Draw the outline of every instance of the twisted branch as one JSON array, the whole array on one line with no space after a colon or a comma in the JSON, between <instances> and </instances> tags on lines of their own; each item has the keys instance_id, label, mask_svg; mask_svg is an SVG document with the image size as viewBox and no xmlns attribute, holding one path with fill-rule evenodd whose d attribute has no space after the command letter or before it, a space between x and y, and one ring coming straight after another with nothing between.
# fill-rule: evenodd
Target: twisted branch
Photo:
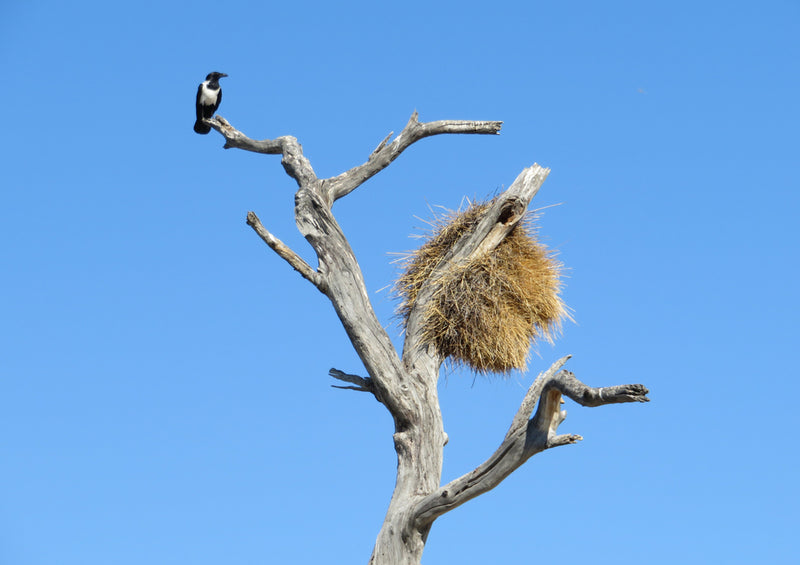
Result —
<instances>
[{"instance_id":1,"label":"twisted branch","mask_svg":"<svg viewBox=\"0 0 800 565\"><path fill-rule=\"evenodd\" d=\"M574 443L582 439L578 434L557 435L557 429L566 417L566 412L560 409L562 394L585 406L593 407L608 404L635 402L648 402L648 389L639 384L597 388L590 387L581 382L571 373L560 368L569 360L568 356L557 361L546 371L540 374L529 389L501 445L485 462L472 471L452 481L429 495L422 498L415 508L417 527L422 528L429 526L437 517L492 489L535 454L550 448ZM530 415L538 402L536 414Z\"/></svg>"},{"instance_id":2,"label":"twisted branch","mask_svg":"<svg viewBox=\"0 0 800 565\"><path fill-rule=\"evenodd\" d=\"M309 161L303 156L302 149L296 138L289 136L280 137L273 140L253 140L235 128L222 117L218 115L205 121L214 129L222 134L226 141L224 148L235 148L265 154L283 154L283 164L288 174L297 181L300 187L309 187L314 184L318 193L330 206L336 200L350 193L367 180L385 168L412 144L424 138L441 134L498 134L503 122L497 121L442 120L430 122L419 122L416 110L400 133L390 144L391 132L369 156L367 162L351 169L335 177L318 181Z\"/></svg>"},{"instance_id":3,"label":"twisted branch","mask_svg":"<svg viewBox=\"0 0 800 565\"><path fill-rule=\"evenodd\" d=\"M392 134L386 137L372 153L367 162L335 177L325 180L325 185L334 201L348 194L390 164L407 148L412 144L426 137L442 134L498 134L503 122L497 121L473 121L443 120L424 123L418 122L418 114L415 110L407 124L393 142L387 144Z\"/></svg>"},{"instance_id":4,"label":"twisted branch","mask_svg":"<svg viewBox=\"0 0 800 565\"><path fill-rule=\"evenodd\" d=\"M311 185L318 180L309 160L303 155L302 147L294 136L284 136L271 140L253 140L235 128L221 116L217 115L213 118L204 121L221 134L226 139L225 149L235 148L263 154L279 154L283 156L282 163L288 175L296 181L300 187Z\"/></svg>"}]
</instances>

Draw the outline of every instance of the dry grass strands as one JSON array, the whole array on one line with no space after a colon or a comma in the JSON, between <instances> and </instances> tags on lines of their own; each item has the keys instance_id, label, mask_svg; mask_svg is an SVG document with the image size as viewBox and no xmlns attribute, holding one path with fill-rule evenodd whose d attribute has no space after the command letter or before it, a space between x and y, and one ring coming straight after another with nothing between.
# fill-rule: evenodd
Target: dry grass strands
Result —
<instances>
[{"instance_id":1,"label":"dry grass strands","mask_svg":"<svg viewBox=\"0 0 800 565\"><path fill-rule=\"evenodd\" d=\"M526 219L519 223L492 252L469 263L449 266L438 280L433 281L433 297L423 317L423 340L435 346L441 355L457 365L465 365L480 373L504 373L526 367L532 343L541 337L551 342L560 329L562 319L570 318L560 296L561 284L560 280L561 264L535 239L530 220ZM471 231L487 207L488 203L473 203L466 211L450 213L437 219L431 237L417 250L409 254L404 263L404 271L396 282L396 291L402 301L398 311L405 323L419 292L441 260L460 238Z\"/></svg>"}]
</instances>

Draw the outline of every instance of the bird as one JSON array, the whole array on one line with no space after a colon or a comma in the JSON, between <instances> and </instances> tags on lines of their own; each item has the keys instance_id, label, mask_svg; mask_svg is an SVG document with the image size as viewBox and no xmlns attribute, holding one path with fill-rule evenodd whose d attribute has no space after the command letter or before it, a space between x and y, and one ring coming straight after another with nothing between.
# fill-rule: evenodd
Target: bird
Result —
<instances>
[{"instance_id":1,"label":"bird","mask_svg":"<svg viewBox=\"0 0 800 565\"><path fill-rule=\"evenodd\" d=\"M205 80L198 86L196 100L196 120L194 126L194 131L199 134L208 134L211 128L203 122L203 119L211 118L217 110L222 100L222 91L218 79L229 76L227 74L218 72L212 72L207 75Z\"/></svg>"}]
</instances>

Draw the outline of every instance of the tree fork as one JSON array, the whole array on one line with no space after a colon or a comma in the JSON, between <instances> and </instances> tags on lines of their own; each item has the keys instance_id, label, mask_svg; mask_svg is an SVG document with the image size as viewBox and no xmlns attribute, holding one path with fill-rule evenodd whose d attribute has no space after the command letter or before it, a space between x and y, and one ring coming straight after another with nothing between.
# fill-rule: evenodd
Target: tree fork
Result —
<instances>
[{"instance_id":1,"label":"tree fork","mask_svg":"<svg viewBox=\"0 0 800 565\"><path fill-rule=\"evenodd\" d=\"M331 368L329 376L352 385L336 387L371 393L388 409L395 423L394 442L398 460L396 485L369 561L371 565L418 565L434 519L494 487L536 453L550 448L577 442L582 438L574 434L557 435L557 429L567 415L561 408L563 395L585 406L648 401L644 385L626 385L598 388L589 387L562 368L569 357L562 358L537 377L525 396L508 431L497 450L480 467L441 487L443 448L447 442L436 388L443 358L422 340L421 314L431 297L428 284L422 288L407 321L403 353L399 355L373 310L358 262L330 208L337 199L346 196L394 161L407 147L424 138L442 134L498 134L503 122L445 120L420 123L415 111L404 128L392 141L392 132L381 141L364 163L330 179L318 179L298 140L290 135L261 141L248 138L219 115L205 121L225 138L225 148L236 148L257 153L278 155L287 174L296 181L295 218L298 228L317 254L318 264L316 270L264 227L254 212L248 212L247 223L272 250L329 298L369 376L364 378ZM441 276L447 264L465 262L493 250L524 216L526 209L550 171L535 164L523 170L511 186L492 202L472 231L461 237L428 280Z\"/></svg>"}]
</instances>

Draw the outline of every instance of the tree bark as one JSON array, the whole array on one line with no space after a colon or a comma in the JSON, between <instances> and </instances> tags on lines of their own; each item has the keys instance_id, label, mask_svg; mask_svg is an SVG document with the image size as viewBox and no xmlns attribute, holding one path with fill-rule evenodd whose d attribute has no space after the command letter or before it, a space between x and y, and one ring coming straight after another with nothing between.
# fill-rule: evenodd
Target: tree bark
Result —
<instances>
[{"instance_id":1,"label":"tree bark","mask_svg":"<svg viewBox=\"0 0 800 565\"><path fill-rule=\"evenodd\" d=\"M441 487L443 448L447 441L437 394L437 385L442 359L432 346L422 341L422 313L431 297L430 284L423 286L408 319L402 355L398 354L373 310L358 262L331 210L334 201L345 196L393 162L410 145L426 137L442 134L497 134L503 122L447 120L421 123L415 111L402 131L390 142L392 133L382 140L364 163L330 179L319 179L294 136L259 141L250 139L219 116L205 121L226 138L225 147L267 154L280 154L286 173L296 181L295 218L299 230L317 253L318 263L316 270L265 228L253 211L248 213L247 222L265 243L319 290L329 298L369 377L348 374L332 368L329 375L351 385L336 387L370 393L390 411L395 427L393 438L397 456L397 480L386 515L370 559L372 565L419 565L430 527L438 516L489 490L535 454L548 448L577 442L581 436L555 434L566 415L560 408L562 394L585 406L647 401L647 389L640 384L601 388L588 387L562 368L569 357L562 358L540 375L531 386L498 449L477 469ZM493 250L524 216L526 209L550 171L535 164L521 173L511 186L492 202L473 231L464 235L432 273L429 282L441 276L448 265L465 262Z\"/></svg>"}]
</instances>

